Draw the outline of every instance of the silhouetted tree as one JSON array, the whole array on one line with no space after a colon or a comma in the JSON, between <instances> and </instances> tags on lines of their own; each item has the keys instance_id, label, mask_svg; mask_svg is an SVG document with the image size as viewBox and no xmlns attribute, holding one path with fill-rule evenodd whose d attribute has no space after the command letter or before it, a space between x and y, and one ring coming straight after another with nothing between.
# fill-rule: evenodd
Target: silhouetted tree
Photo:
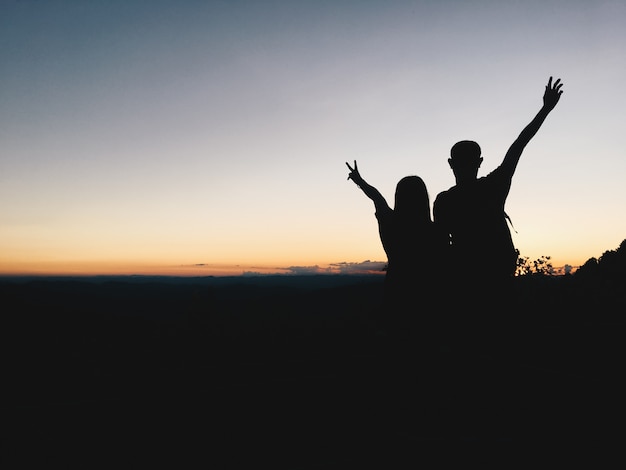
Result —
<instances>
[{"instance_id":1,"label":"silhouetted tree","mask_svg":"<svg viewBox=\"0 0 626 470\"><path fill-rule=\"evenodd\" d=\"M598 276L598 258L592 257L587 260L584 264L579 267L575 273L576 278L594 278Z\"/></svg>"},{"instance_id":2,"label":"silhouetted tree","mask_svg":"<svg viewBox=\"0 0 626 470\"><path fill-rule=\"evenodd\" d=\"M519 250L516 250L518 255L517 263L515 272L515 276L537 275L546 276L554 275L555 273L553 266L550 261L551 257L543 255L539 258L531 262L528 256L520 256Z\"/></svg>"},{"instance_id":3,"label":"silhouetted tree","mask_svg":"<svg viewBox=\"0 0 626 470\"><path fill-rule=\"evenodd\" d=\"M576 272L576 276L580 278L610 280L626 279L626 239L624 239L616 250L607 250L597 259L593 257L587 260Z\"/></svg>"}]
</instances>

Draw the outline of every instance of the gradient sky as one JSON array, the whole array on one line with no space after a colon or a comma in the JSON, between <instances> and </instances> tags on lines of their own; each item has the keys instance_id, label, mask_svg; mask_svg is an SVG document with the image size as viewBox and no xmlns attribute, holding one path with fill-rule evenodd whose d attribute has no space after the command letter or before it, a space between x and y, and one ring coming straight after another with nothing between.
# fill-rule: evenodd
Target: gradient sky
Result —
<instances>
[{"instance_id":1,"label":"gradient sky","mask_svg":"<svg viewBox=\"0 0 626 470\"><path fill-rule=\"evenodd\" d=\"M239 274L253 272L299 272L330 269L348 271L368 260L385 262L372 204L348 178L345 163L357 160L362 175L392 202L396 182L403 176L416 173L425 179L432 199L455 182L447 161L450 147L459 139L477 140L484 152L480 177L496 167L515 138L541 107L544 88L550 75L564 81L562 99L521 157L506 207L515 227L514 242L524 257L550 256L554 266L577 265L617 247L626 236L626 1L360 1L0 0L0 273Z\"/></svg>"}]
</instances>

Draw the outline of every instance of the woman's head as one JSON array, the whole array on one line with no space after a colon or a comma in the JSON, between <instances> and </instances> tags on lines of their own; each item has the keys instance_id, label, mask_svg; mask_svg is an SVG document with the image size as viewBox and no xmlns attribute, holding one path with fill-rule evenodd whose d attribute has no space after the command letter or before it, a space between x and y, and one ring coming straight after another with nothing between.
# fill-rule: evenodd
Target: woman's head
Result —
<instances>
[{"instance_id":1,"label":"woman's head","mask_svg":"<svg viewBox=\"0 0 626 470\"><path fill-rule=\"evenodd\" d=\"M431 221L429 197L426 186L422 178L415 176L406 176L399 181L396 186L394 211L399 214L416 216L425 221Z\"/></svg>"}]
</instances>

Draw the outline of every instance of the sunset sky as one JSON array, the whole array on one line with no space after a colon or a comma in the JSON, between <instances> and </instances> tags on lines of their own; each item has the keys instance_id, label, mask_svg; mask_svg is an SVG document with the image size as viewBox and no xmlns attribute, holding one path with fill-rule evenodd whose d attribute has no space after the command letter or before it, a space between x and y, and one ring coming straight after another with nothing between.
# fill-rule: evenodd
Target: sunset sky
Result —
<instances>
[{"instance_id":1,"label":"sunset sky","mask_svg":"<svg viewBox=\"0 0 626 470\"><path fill-rule=\"evenodd\" d=\"M450 148L457 140L474 139L482 146L484 160L479 177L498 166L509 146L541 107L544 88L550 76L564 80L562 99L521 157L506 207L515 228L514 243L524 257L550 256L554 266L577 265L618 247L626 232L626 1L549 0L503 1L359 1L0 0L0 274L146 274L213 275L276 272L348 271L369 264L379 268L386 259L378 235L373 205L347 177L346 162L357 160L362 176L381 191L392 205L396 181L412 173L425 178L431 199L455 183L447 161Z\"/></svg>"}]
</instances>

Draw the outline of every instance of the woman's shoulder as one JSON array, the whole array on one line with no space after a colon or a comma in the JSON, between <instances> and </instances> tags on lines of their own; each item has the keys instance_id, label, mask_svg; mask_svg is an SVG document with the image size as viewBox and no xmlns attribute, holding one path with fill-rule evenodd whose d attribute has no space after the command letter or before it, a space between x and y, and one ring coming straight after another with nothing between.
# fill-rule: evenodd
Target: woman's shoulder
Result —
<instances>
[{"instance_id":1,"label":"woman's shoulder","mask_svg":"<svg viewBox=\"0 0 626 470\"><path fill-rule=\"evenodd\" d=\"M375 212L375 216L380 219L381 218L389 217L393 216L394 212L389 206L381 206L383 207L378 207Z\"/></svg>"}]
</instances>

